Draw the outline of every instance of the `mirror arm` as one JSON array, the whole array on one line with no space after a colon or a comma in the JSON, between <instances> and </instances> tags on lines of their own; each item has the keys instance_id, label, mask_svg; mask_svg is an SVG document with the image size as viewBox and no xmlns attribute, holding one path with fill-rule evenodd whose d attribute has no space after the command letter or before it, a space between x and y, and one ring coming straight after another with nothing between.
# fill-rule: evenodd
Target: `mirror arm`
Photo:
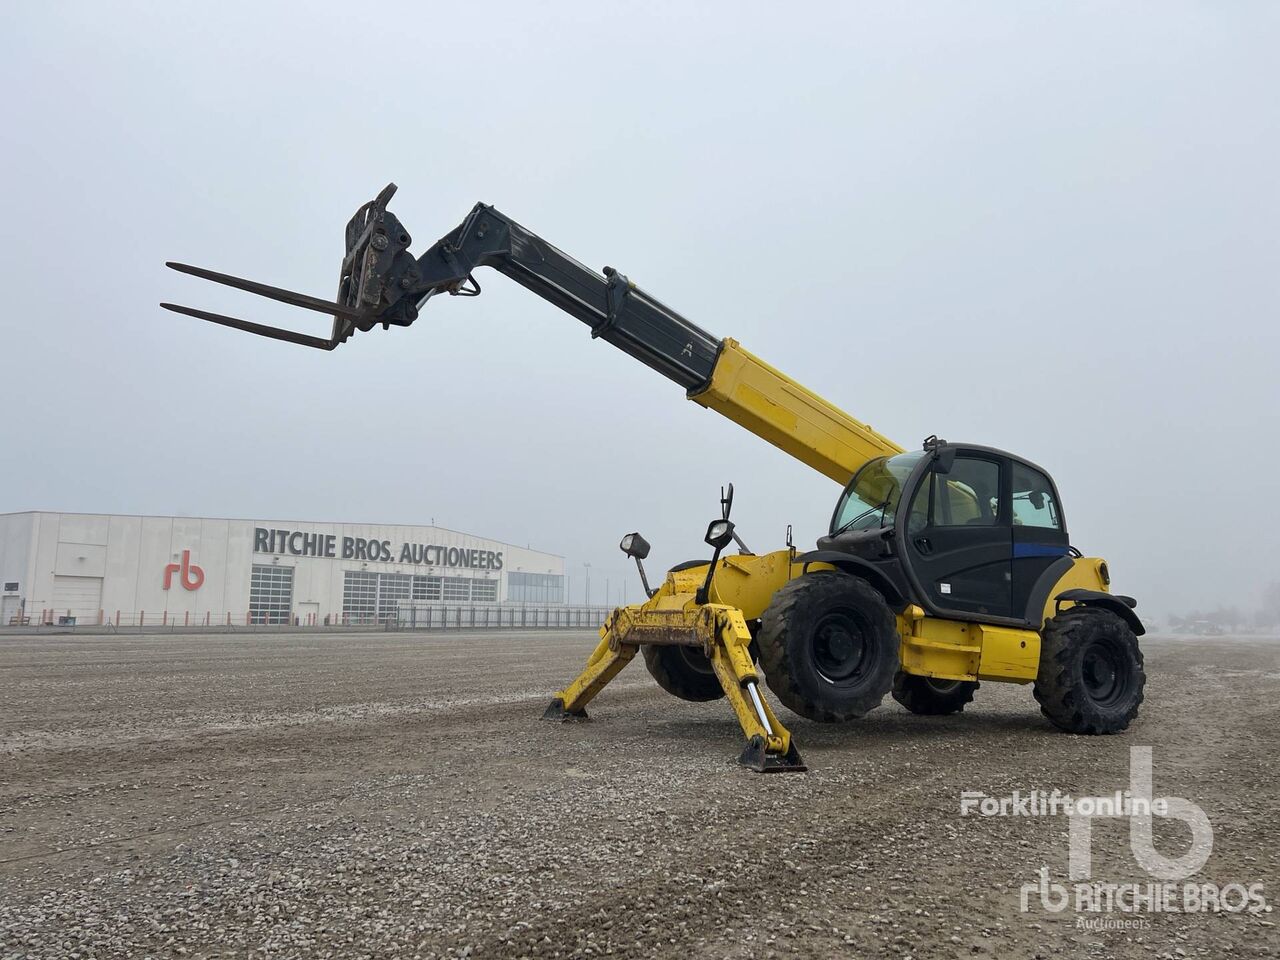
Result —
<instances>
[{"instance_id":1,"label":"mirror arm","mask_svg":"<svg viewBox=\"0 0 1280 960\"><path fill-rule=\"evenodd\" d=\"M651 589L647 577L642 561L639 557L635 557L635 562L642 582L642 586L647 598L652 598L657 591Z\"/></svg>"},{"instance_id":2,"label":"mirror arm","mask_svg":"<svg viewBox=\"0 0 1280 960\"><path fill-rule=\"evenodd\" d=\"M695 602L700 605L708 603L709 589L713 579L716 565L721 555L722 547L716 547L712 559L709 565L706 577L704 582L695 595Z\"/></svg>"}]
</instances>

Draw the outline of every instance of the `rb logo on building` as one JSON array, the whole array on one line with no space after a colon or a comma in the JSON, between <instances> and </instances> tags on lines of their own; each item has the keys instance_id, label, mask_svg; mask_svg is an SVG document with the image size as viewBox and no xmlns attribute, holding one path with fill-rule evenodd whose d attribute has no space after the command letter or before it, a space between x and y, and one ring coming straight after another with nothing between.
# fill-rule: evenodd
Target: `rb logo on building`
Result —
<instances>
[{"instance_id":1,"label":"rb logo on building","mask_svg":"<svg viewBox=\"0 0 1280 960\"><path fill-rule=\"evenodd\" d=\"M181 563L171 563L166 566L164 573L163 589L167 591L172 587L173 573L180 573L182 587L190 592L196 590L203 584L205 577L204 572L200 566L190 563L190 550L183 550L181 557Z\"/></svg>"}]
</instances>

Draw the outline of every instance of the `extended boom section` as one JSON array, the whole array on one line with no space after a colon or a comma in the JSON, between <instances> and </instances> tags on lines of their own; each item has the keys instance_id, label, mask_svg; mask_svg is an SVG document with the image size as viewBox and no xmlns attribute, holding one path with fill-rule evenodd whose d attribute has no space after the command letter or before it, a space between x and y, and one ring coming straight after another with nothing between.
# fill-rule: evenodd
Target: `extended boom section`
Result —
<instances>
[{"instance_id":1,"label":"extended boom section","mask_svg":"<svg viewBox=\"0 0 1280 960\"><path fill-rule=\"evenodd\" d=\"M396 189L392 183L349 221L335 303L186 264L169 263L173 269L306 309L330 313L334 326L328 339L167 303L166 309L266 337L325 350L334 349L358 331L412 325L432 296L476 296L482 291L474 273L481 266L498 271L585 324L593 337L602 339L680 386L692 400L723 415L842 485L870 458L902 452L900 447L743 349L735 340L716 337L643 290L611 266L598 273L492 207L478 203L461 224L417 257L409 252L411 236L387 206Z\"/></svg>"}]
</instances>

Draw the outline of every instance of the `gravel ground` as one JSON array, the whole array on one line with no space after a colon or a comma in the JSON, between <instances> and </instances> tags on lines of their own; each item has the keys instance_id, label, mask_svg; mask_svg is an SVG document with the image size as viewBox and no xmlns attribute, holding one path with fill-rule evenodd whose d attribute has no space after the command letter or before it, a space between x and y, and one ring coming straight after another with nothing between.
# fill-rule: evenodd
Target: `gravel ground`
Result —
<instances>
[{"instance_id":1,"label":"gravel ground","mask_svg":"<svg viewBox=\"0 0 1280 960\"><path fill-rule=\"evenodd\" d=\"M1066 883L1066 818L960 816L960 791L1107 794L1128 786L1130 745L1154 747L1155 792L1187 797L1205 808L1215 830L1213 852L1196 883L1264 883L1268 902L1280 901L1275 744L1280 711L1280 641L1253 639L1147 640L1148 698L1138 723L1123 737L1079 738L1057 733L1039 716L1028 688L986 683L963 716L917 718L891 702L856 724L821 727L786 714L811 772L765 777L735 767L741 736L725 704L688 704L666 697L636 662L592 706L593 723L560 726L536 722L549 694L571 678L593 643L590 633L2 637L0 644L0 957L517 957L622 956L978 958L993 957L1274 957L1280 953L1277 913L1141 914L1141 929L1089 929L1082 922L1125 915L1020 910L1019 890L1044 866ZM1150 882L1131 857L1122 820L1095 829L1093 878L1114 883ZM1187 829L1176 823L1155 833L1170 857L1186 849Z\"/></svg>"}]
</instances>

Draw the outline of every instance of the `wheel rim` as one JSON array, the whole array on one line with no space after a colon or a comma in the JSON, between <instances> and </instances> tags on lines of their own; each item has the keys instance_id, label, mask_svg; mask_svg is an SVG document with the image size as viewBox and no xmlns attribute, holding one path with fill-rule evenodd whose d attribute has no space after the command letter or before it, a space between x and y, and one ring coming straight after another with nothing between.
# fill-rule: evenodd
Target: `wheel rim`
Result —
<instances>
[{"instance_id":1,"label":"wheel rim","mask_svg":"<svg viewBox=\"0 0 1280 960\"><path fill-rule=\"evenodd\" d=\"M1110 706L1122 698L1128 686L1129 670L1127 661L1114 645L1101 641L1095 641L1085 648L1082 659L1082 676L1085 692L1094 703L1100 706Z\"/></svg>"},{"instance_id":2,"label":"wheel rim","mask_svg":"<svg viewBox=\"0 0 1280 960\"><path fill-rule=\"evenodd\" d=\"M955 692L963 681L955 680L943 680L932 678L925 678L925 684L934 692L941 695L947 695Z\"/></svg>"},{"instance_id":3,"label":"wheel rim","mask_svg":"<svg viewBox=\"0 0 1280 960\"><path fill-rule=\"evenodd\" d=\"M708 658L698 649L682 645L676 648L679 657L690 671L700 674L714 676L714 670Z\"/></svg>"},{"instance_id":4,"label":"wheel rim","mask_svg":"<svg viewBox=\"0 0 1280 960\"><path fill-rule=\"evenodd\" d=\"M814 632L813 649L815 667L824 680L837 686L852 686L860 682L874 663L875 655L861 623L848 611L833 611L821 619Z\"/></svg>"}]
</instances>

